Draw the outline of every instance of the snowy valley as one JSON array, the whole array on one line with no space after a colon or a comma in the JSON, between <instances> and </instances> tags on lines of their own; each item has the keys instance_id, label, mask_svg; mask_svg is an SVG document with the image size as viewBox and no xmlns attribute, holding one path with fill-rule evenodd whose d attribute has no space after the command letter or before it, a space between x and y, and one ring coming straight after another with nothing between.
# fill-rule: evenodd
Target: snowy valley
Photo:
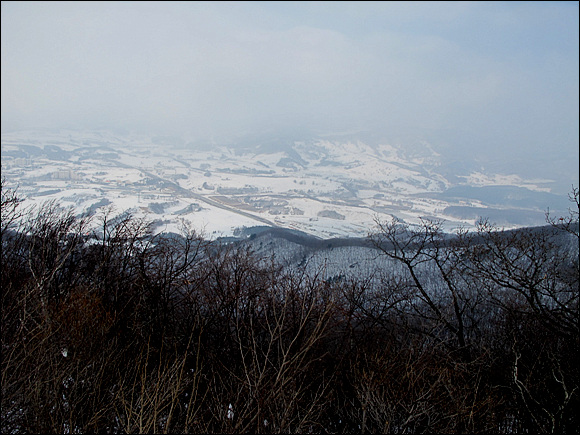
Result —
<instances>
[{"instance_id":1,"label":"snowy valley","mask_svg":"<svg viewBox=\"0 0 580 435\"><path fill-rule=\"evenodd\" d=\"M550 180L525 180L517 175L489 173L477 168L457 172L429 143L417 143L410 149L355 135L330 135L296 139L271 136L256 136L229 143L190 142L177 138L157 137L105 131L36 130L1 134L2 175L8 187L17 188L27 207L53 199L65 207L73 207L77 213L128 213L155 222L155 232L178 232L185 225L210 239L248 234L243 229L259 226L277 227L297 230L319 238L364 237L374 229L376 219L385 220L395 217L411 225L425 218L443 220L445 230L452 231L458 227L471 227L482 216L507 229L545 224L545 210L565 210L568 204L566 197L550 193Z\"/></svg>"}]
</instances>

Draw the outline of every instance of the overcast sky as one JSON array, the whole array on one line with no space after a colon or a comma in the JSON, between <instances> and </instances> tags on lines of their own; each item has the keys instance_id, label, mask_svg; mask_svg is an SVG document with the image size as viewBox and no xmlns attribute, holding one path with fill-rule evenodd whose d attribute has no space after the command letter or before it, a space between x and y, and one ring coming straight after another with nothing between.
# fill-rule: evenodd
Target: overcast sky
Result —
<instances>
[{"instance_id":1,"label":"overcast sky","mask_svg":"<svg viewBox=\"0 0 580 435\"><path fill-rule=\"evenodd\" d=\"M35 127L115 128L199 138L271 129L309 128L319 132L354 130L378 130L396 136L416 135L437 145L459 148L466 154L486 152L509 158L522 153L544 159L558 159L573 167L577 178L579 131L579 2L206 2L1 2L1 111L3 131Z\"/></svg>"}]
</instances>

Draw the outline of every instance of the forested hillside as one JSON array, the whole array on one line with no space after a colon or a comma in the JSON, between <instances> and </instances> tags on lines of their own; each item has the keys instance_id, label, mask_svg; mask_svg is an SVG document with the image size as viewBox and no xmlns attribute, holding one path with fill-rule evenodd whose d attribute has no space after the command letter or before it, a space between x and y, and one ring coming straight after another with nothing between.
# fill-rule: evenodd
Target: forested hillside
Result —
<instances>
[{"instance_id":1,"label":"forested hillside","mask_svg":"<svg viewBox=\"0 0 580 435\"><path fill-rule=\"evenodd\" d=\"M1 204L2 282L2 387L1 433L180 433L368 433L545 433L577 433L580 426L579 315L579 190L572 189L569 216L547 216L547 226L505 232L484 220L472 231L444 234L440 222L424 221L418 228L379 220L367 242L379 266L349 267L364 261L359 255L346 262L345 270L329 272L327 264L315 255L326 247L309 247L285 264L255 237L242 243L208 241L185 227L180 235L154 234L149 222L126 215L113 218L106 213L81 217L51 201L36 209L22 209L17 192L3 187Z\"/></svg>"}]
</instances>

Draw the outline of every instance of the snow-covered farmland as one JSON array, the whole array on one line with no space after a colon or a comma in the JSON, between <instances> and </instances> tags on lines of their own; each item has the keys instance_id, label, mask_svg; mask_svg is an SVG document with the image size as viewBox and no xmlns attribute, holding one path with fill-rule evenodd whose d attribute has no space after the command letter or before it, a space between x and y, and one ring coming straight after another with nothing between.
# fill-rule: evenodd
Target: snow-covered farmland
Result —
<instances>
[{"instance_id":1,"label":"snow-covered farmland","mask_svg":"<svg viewBox=\"0 0 580 435\"><path fill-rule=\"evenodd\" d=\"M119 134L102 131L75 131L62 130L2 133L2 175L9 187L17 187L25 206L55 199L65 207L72 207L79 213L94 212L105 205L117 213L127 212L156 222L156 231L178 231L184 223L209 237L230 236L239 228L266 225L297 229L319 237L365 236L374 229L375 220L395 217L412 224L423 218L444 219L446 228L474 225L478 215L466 212L466 207L483 213L491 206L475 195L446 194L455 188L463 186L473 189L508 185L526 192L546 192L549 188L540 180L524 180L515 175L474 172L455 185L439 172L440 156L427 144L411 153L391 145L313 138L310 142L299 141L265 150L261 145L240 147L220 145L201 148L181 140L172 141L133 134ZM512 216L515 208L507 204L494 205L497 216ZM540 223L541 210L529 209L525 212ZM506 218L505 227L518 226Z\"/></svg>"}]
</instances>

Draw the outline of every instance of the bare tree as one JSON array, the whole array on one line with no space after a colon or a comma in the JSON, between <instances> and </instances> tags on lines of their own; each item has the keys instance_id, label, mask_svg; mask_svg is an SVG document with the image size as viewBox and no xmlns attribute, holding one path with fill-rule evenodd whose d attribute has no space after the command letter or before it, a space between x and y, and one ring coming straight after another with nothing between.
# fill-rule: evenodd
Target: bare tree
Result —
<instances>
[{"instance_id":1,"label":"bare tree","mask_svg":"<svg viewBox=\"0 0 580 435\"><path fill-rule=\"evenodd\" d=\"M537 315L540 320L555 333L578 337L579 331L578 302L579 298L578 253L577 249L570 250L569 244L562 242L562 229L553 227L536 229L523 229L515 231L502 231L485 221L481 221L478 227L478 233L481 243L470 251L470 265L474 276L478 277L481 287L487 289L494 302L501 305L515 297L520 299L525 303L525 307Z\"/></svg>"},{"instance_id":2,"label":"bare tree","mask_svg":"<svg viewBox=\"0 0 580 435\"><path fill-rule=\"evenodd\" d=\"M392 299L397 302L392 307L402 307L408 316L416 317L417 321L409 323L421 332L445 343L453 349L460 352L465 358L469 358L470 333L469 329L475 326L468 315L478 300L463 272L463 258L470 242L467 232L460 229L454 237L447 236L442 230L442 222L423 219L416 229L395 219L389 222L382 222L376 219L378 231L371 235L372 242L382 253L403 266L403 270L391 274L385 288L388 293L393 293Z\"/></svg>"},{"instance_id":3,"label":"bare tree","mask_svg":"<svg viewBox=\"0 0 580 435\"><path fill-rule=\"evenodd\" d=\"M22 198L18 197L16 189L11 189L6 187L6 180L3 176L0 182L1 197L0 204L1 215L0 234L3 240L7 230L12 228L18 221L22 217L24 212L22 211L20 206L22 202Z\"/></svg>"}]
</instances>

